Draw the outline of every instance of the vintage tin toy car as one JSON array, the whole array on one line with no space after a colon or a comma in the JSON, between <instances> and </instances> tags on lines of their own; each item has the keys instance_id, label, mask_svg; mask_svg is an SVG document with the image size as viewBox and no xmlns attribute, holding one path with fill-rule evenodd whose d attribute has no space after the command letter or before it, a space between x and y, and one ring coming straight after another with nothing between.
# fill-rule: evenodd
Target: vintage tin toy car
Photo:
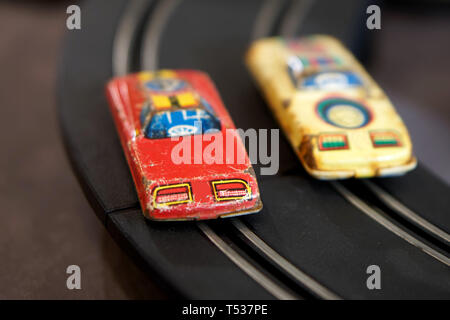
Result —
<instances>
[{"instance_id":1,"label":"vintage tin toy car","mask_svg":"<svg viewBox=\"0 0 450 320\"><path fill-rule=\"evenodd\" d=\"M195 220L228 217L258 212L262 208L256 176L239 135L210 78L204 73L192 70L161 70L154 72L142 72L113 79L107 84L107 94L121 143L133 177L143 212L145 217L154 220ZM225 150L225 145L232 147ZM213 142L217 143L211 148Z\"/></svg>"},{"instance_id":2,"label":"vintage tin toy car","mask_svg":"<svg viewBox=\"0 0 450 320\"><path fill-rule=\"evenodd\" d=\"M350 52L336 39L324 35L316 35L297 39L285 39L278 37L262 39L253 43L247 53L246 63L274 113L297 155L308 172L313 176L320 179L340 179L354 177L361 178L365 177L401 175L415 168L416 160L412 153L412 144L406 127L386 95Z\"/></svg>"}]
</instances>

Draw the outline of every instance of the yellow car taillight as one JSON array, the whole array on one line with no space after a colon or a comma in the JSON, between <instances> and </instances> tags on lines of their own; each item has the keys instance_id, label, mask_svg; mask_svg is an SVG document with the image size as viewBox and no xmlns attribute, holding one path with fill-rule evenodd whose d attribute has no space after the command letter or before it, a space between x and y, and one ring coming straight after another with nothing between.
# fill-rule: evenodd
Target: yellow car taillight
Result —
<instances>
[{"instance_id":1,"label":"yellow car taillight","mask_svg":"<svg viewBox=\"0 0 450 320\"><path fill-rule=\"evenodd\" d=\"M184 203L192 202L192 196L191 187L189 183L181 183L183 184L178 184L162 186L156 187L153 192L153 198L154 206L157 207L172 205Z\"/></svg>"},{"instance_id":2,"label":"yellow car taillight","mask_svg":"<svg viewBox=\"0 0 450 320\"><path fill-rule=\"evenodd\" d=\"M402 145L400 139L399 135L397 133L390 131L372 131L371 130L370 135L372 142L374 148L387 147L395 147L400 146Z\"/></svg>"},{"instance_id":3,"label":"yellow car taillight","mask_svg":"<svg viewBox=\"0 0 450 320\"><path fill-rule=\"evenodd\" d=\"M320 151L337 150L342 150L349 149L349 146L347 136L344 134L321 134L318 138L318 146Z\"/></svg>"},{"instance_id":4,"label":"yellow car taillight","mask_svg":"<svg viewBox=\"0 0 450 320\"><path fill-rule=\"evenodd\" d=\"M239 179L233 179L229 180L225 180L211 181L214 194L216 201L237 200L241 200L250 198L251 194L251 190L247 182L243 180Z\"/></svg>"}]
</instances>

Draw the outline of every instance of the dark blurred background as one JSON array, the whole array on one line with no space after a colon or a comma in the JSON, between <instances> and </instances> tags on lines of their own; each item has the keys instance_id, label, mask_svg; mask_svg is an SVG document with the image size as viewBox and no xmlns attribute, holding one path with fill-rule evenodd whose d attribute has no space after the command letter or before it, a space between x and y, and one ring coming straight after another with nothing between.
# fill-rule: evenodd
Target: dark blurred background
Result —
<instances>
[{"instance_id":1,"label":"dark blurred background","mask_svg":"<svg viewBox=\"0 0 450 320\"><path fill-rule=\"evenodd\" d=\"M72 172L61 141L56 112L56 85L61 46L65 31L66 8L77 1L16 1L0 1L0 123L2 148L0 186L0 299L112 299L161 298L165 297L118 247L98 220L85 198ZM438 1L428 5L418 2L397 1L382 7L381 30L369 31L373 39L370 58L367 62L367 68L391 98L410 129L418 158L438 176L450 183L450 106L450 7ZM66 267L72 264L80 265L82 272L82 290L69 291L66 287Z\"/></svg>"}]
</instances>

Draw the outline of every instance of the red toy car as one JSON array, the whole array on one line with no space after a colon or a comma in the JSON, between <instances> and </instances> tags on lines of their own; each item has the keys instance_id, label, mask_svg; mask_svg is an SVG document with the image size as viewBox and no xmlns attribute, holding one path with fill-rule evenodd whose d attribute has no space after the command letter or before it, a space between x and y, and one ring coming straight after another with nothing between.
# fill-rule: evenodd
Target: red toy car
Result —
<instances>
[{"instance_id":1,"label":"red toy car","mask_svg":"<svg viewBox=\"0 0 450 320\"><path fill-rule=\"evenodd\" d=\"M180 220L207 219L234 216L258 212L262 207L256 178L244 146L227 111L222 102L210 78L202 72L190 70L162 70L155 72L143 72L113 79L107 84L107 93L111 110L134 181L145 217L154 220ZM218 148L211 154L211 143L223 141ZM182 148L183 140L188 142L184 146L192 147L191 150ZM179 154L185 161L174 160Z\"/></svg>"}]
</instances>

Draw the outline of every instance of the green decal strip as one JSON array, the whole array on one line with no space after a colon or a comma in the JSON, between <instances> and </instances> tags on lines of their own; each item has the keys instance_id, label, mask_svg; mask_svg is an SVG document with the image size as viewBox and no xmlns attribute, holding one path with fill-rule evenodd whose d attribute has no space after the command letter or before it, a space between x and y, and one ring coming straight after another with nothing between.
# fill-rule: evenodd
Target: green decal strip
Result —
<instances>
[{"instance_id":1,"label":"green decal strip","mask_svg":"<svg viewBox=\"0 0 450 320\"><path fill-rule=\"evenodd\" d=\"M341 148L346 146L345 142L323 142L322 145L322 147L326 149L329 148Z\"/></svg>"},{"instance_id":2,"label":"green decal strip","mask_svg":"<svg viewBox=\"0 0 450 320\"><path fill-rule=\"evenodd\" d=\"M377 145L395 145L399 143L395 140L376 140L375 143Z\"/></svg>"}]
</instances>

